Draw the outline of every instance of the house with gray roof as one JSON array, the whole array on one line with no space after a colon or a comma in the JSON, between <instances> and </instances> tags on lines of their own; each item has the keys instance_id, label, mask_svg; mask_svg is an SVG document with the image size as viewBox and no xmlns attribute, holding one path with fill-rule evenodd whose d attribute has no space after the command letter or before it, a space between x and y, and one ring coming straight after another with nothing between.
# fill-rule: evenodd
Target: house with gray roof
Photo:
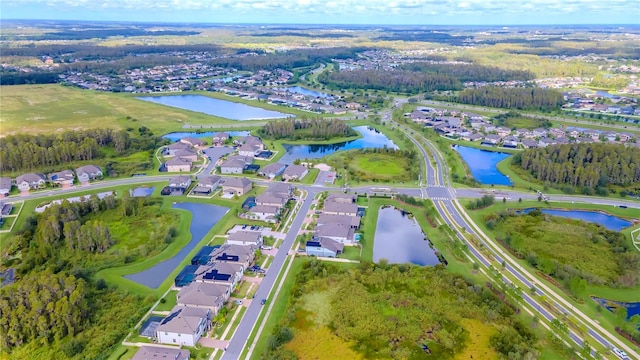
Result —
<instances>
[{"instance_id":1,"label":"house with gray roof","mask_svg":"<svg viewBox=\"0 0 640 360\"><path fill-rule=\"evenodd\" d=\"M259 247L263 244L263 238L261 232L249 231L238 231L228 235L227 239L225 243L232 245L250 245L254 246Z\"/></svg>"},{"instance_id":2,"label":"house with gray roof","mask_svg":"<svg viewBox=\"0 0 640 360\"><path fill-rule=\"evenodd\" d=\"M265 177L269 179L272 179L280 175L285 171L286 165L282 164L276 162L265 166L258 171L258 175L261 176Z\"/></svg>"},{"instance_id":3,"label":"house with gray roof","mask_svg":"<svg viewBox=\"0 0 640 360\"><path fill-rule=\"evenodd\" d=\"M253 158L244 156L240 156L236 155L237 156L230 156L224 161L220 165L220 172L223 174L242 174L245 167L253 162Z\"/></svg>"},{"instance_id":4,"label":"house with gray roof","mask_svg":"<svg viewBox=\"0 0 640 360\"><path fill-rule=\"evenodd\" d=\"M257 205L252 207L247 211L247 215L250 219L255 220L262 221L270 223L276 223L279 221L279 217L281 212L281 208L276 206L262 205Z\"/></svg>"},{"instance_id":5,"label":"house with gray roof","mask_svg":"<svg viewBox=\"0 0 640 360\"><path fill-rule=\"evenodd\" d=\"M192 148L191 145L181 142L176 142L165 147L163 151L163 155L166 156L170 157L171 156L175 156L178 151Z\"/></svg>"},{"instance_id":6,"label":"house with gray roof","mask_svg":"<svg viewBox=\"0 0 640 360\"><path fill-rule=\"evenodd\" d=\"M103 177L103 173L100 167L93 165L87 165L79 167L75 170L79 183L85 184L93 180L99 179Z\"/></svg>"},{"instance_id":7,"label":"house with gray roof","mask_svg":"<svg viewBox=\"0 0 640 360\"><path fill-rule=\"evenodd\" d=\"M300 165L294 165L296 164L287 166L282 175L283 180L288 181L298 181L303 179L308 173L308 169L304 166Z\"/></svg>"},{"instance_id":8,"label":"house with gray roof","mask_svg":"<svg viewBox=\"0 0 640 360\"><path fill-rule=\"evenodd\" d=\"M209 194L217 189L221 179L221 177L216 175L211 175L209 176L203 176L198 178L196 187L191 191L195 194Z\"/></svg>"},{"instance_id":9,"label":"house with gray roof","mask_svg":"<svg viewBox=\"0 0 640 360\"><path fill-rule=\"evenodd\" d=\"M325 201L323 214L335 215L357 216L358 208L357 204L353 203L347 204L348 203L329 202Z\"/></svg>"},{"instance_id":10,"label":"house with gray roof","mask_svg":"<svg viewBox=\"0 0 640 360\"><path fill-rule=\"evenodd\" d=\"M259 247L253 246L230 244L226 243L215 249L209 255L211 261L218 262L226 262L239 264L247 268L253 261L255 257L255 251Z\"/></svg>"},{"instance_id":11,"label":"house with gray roof","mask_svg":"<svg viewBox=\"0 0 640 360\"><path fill-rule=\"evenodd\" d=\"M328 202L332 202L350 204L355 203L357 200L357 195L352 194L340 193L329 193L325 199L325 203Z\"/></svg>"},{"instance_id":12,"label":"house with gray roof","mask_svg":"<svg viewBox=\"0 0 640 360\"><path fill-rule=\"evenodd\" d=\"M253 184L248 178L242 177L244 178L231 178L225 179L222 185L222 191L226 194L241 196L251 190Z\"/></svg>"},{"instance_id":13,"label":"house with gray roof","mask_svg":"<svg viewBox=\"0 0 640 360\"><path fill-rule=\"evenodd\" d=\"M176 189L180 189L185 190L191 185L192 181L191 177L189 176L178 176L171 178L169 181L169 186Z\"/></svg>"},{"instance_id":14,"label":"house with gray roof","mask_svg":"<svg viewBox=\"0 0 640 360\"><path fill-rule=\"evenodd\" d=\"M285 205L288 201L288 196L278 193L266 192L262 194L257 196L255 200L256 205L261 206L259 205L266 206L281 207Z\"/></svg>"},{"instance_id":15,"label":"house with gray roof","mask_svg":"<svg viewBox=\"0 0 640 360\"><path fill-rule=\"evenodd\" d=\"M344 244L336 241L329 238L323 237L318 237L310 240L306 242L305 251L307 256L328 257L334 258L338 256L343 253L344 248Z\"/></svg>"},{"instance_id":16,"label":"house with gray roof","mask_svg":"<svg viewBox=\"0 0 640 360\"><path fill-rule=\"evenodd\" d=\"M16 179L16 184L21 192L25 192L31 189L35 189L44 188L46 185L46 178L43 174L37 173L29 173L18 176Z\"/></svg>"},{"instance_id":17,"label":"house with gray roof","mask_svg":"<svg viewBox=\"0 0 640 360\"><path fill-rule=\"evenodd\" d=\"M190 160L184 159L180 157L175 157L165 162L165 167L168 173L169 172L189 172L191 171L192 163Z\"/></svg>"},{"instance_id":18,"label":"house with gray roof","mask_svg":"<svg viewBox=\"0 0 640 360\"><path fill-rule=\"evenodd\" d=\"M72 186L75 179L75 176L72 170L63 170L63 171L51 173L48 176L49 181L54 184L63 187L68 187Z\"/></svg>"},{"instance_id":19,"label":"house with gray roof","mask_svg":"<svg viewBox=\"0 0 640 360\"><path fill-rule=\"evenodd\" d=\"M158 343L167 344L171 344L183 346L195 346L200 338L210 327L210 309L192 308L181 306L176 306L171 312L160 324L156 329L156 338Z\"/></svg>"},{"instance_id":20,"label":"house with gray roof","mask_svg":"<svg viewBox=\"0 0 640 360\"><path fill-rule=\"evenodd\" d=\"M131 359L132 360L190 360L190 353L188 350L176 348L145 345L141 347Z\"/></svg>"},{"instance_id":21,"label":"house with gray roof","mask_svg":"<svg viewBox=\"0 0 640 360\"><path fill-rule=\"evenodd\" d=\"M210 309L212 318L216 316L225 302L229 299L231 291L229 286L218 284L193 282L181 288L177 295L177 305L189 307Z\"/></svg>"},{"instance_id":22,"label":"house with gray roof","mask_svg":"<svg viewBox=\"0 0 640 360\"><path fill-rule=\"evenodd\" d=\"M219 261L212 264L199 266L195 273L195 282L209 283L225 285L229 286L232 293L235 287L242 277L243 273L246 268L240 264L221 262Z\"/></svg>"},{"instance_id":23,"label":"house with gray roof","mask_svg":"<svg viewBox=\"0 0 640 360\"><path fill-rule=\"evenodd\" d=\"M220 146L224 145L225 141L229 139L230 137L231 136L227 133L223 132L217 132L219 133L215 133L212 137L212 142L213 146Z\"/></svg>"},{"instance_id":24,"label":"house with gray roof","mask_svg":"<svg viewBox=\"0 0 640 360\"><path fill-rule=\"evenodd\" d=\"M12 183L11 178L7 177L0 177L0 197L8 197L12 187Z\"/></svg>"},{"instance_id":25,"label":"house with gray roof","mask_svg":"<svg viewBox=\"0 0 640 360\"><path fill-rule=\"evenodd\" d=\"M518 142L519 144L519 140L517 137L513 136L506 136L503 140L503 147L512 148L517 148Z\"/></svg>"},{"instance_id":26,"label":"house with gray roof","mask_svg":"<svg viewBox=\"0 0 640 360\"><path fill-rule=\"evenodd\" d=\"M484 140L480 143L483 145L487 145L494 146L498 144L500 142L501 138L499 135L494 134L490 134L486 136L485 136Z\"/></svg>"},{"instance_id":27,"label":"house with gray roof","mask_svg":"<svg viewBox=\"0 0 640 360\"><path fill-rule=\"evenodd\" d=\"M193 137L192 137L188 136L190 137L185 137L180 139L179 142L187 144L194 147L200 147L204 146L204 141L200 139Z\"/></svg>"},{"instance_id":28,"label":"house with gray roof","mask_svg":"<svg viewBox=\"0 0 640 360\"><path fill-rule=\"evenodd\" d=\"M343 224L335 223L328 223L328 224L317 226L314 231L314 237L325 237L341 243L346 243L350 244L355 242L355 230L351 226Z\"/></svg>"},{"instance_id":29,"label":"house with gray roof","mask_svg":"<svg viewBox=\"0 0 640 360\"><path fill-rule=\"evenodd\" d=\"M533 148L537 148L538 146L538 141L530 139L524 139L523 141L522 139L522 144L525 149Z\"/></svg>"},{"instance_id":30,"label":"house with gray roof","mask_svg":"<svg viewBox=\"0 0 640 360\"><path fill-rule=\"evenodd\" d=\"M317 221L318 226L334 223L345 225L349 226L354 229L358 229L360 225L361 220L360 216L331 215L326 214L321 214Z\"/></svg>"}]
</instances>

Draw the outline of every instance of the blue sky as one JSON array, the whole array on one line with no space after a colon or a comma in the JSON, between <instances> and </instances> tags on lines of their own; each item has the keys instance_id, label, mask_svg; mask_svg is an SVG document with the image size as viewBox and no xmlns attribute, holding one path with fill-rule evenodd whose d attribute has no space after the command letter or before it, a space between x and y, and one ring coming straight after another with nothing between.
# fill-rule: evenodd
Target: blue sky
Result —
<instances>
[{"instance_id":1,"label":"blue sky","mask_svg":"<svg viewBox=\"0 0 640 360\"><path fill-rule=\"evenodd\" d=\"M122 21L174 22L241 23L350 24L367 24L474 25L478 24L497 25L532 24L640 24L640 1L636 0L100 0L0 0L0 19L54 19Z\"/></svg>"}]
</instances>

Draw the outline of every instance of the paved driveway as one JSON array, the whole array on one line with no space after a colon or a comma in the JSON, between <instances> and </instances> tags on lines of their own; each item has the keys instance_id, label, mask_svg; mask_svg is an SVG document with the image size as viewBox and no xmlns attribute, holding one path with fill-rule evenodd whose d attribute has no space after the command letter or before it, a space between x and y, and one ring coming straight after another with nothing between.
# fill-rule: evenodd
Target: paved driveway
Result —
<instances>
[{"instance_id":1,"label":"paved driveway","mask_svg":"<svg viewBox=\"0 0 640 360\"><path fill-rule=\"evenodd\" d=\"M210 147L203 149L203 153L210 158L207 168L204 170L200 176L206 176L210 175L213 170L215 169L215 165L218 160L223 156L232 152L233 152L233 148L224 146L226 147Z\"/></svg>"}]
</instances>

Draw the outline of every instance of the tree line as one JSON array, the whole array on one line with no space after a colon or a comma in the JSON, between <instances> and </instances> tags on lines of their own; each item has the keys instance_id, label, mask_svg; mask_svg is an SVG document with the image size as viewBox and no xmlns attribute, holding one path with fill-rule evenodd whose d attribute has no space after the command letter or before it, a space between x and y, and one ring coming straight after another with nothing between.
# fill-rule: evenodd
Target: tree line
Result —
<instances>
[{"instance_id":1,"label":"tree line","mask_svg":"<svg viewBox=\"0 0 640 360\"><path fill-rule=\"evenodd\" d=\"M324 72L319 75L317 80L325 85L330 89L358 89L362 88L366 89L399 92L413 94L423 92L453 90L458 90L462 89L462 84L457 78L445 74L427 73L405 70L343 70L345 71Z\"/></svg>"},{"instance_id":2,"label":"tree line","mask_svg":"<svg viewBox=\"0 0 640 360\"><path fill-rule=\"evenodd\" d=\"M397 68L410 71L440 74L451 76L456 78L463 82L474 81L482 81L489 82L514 80L523 81L527 81L535 78L534 74L526 70L509 70L496 67L473 64L447 63L442 63L424 62L420 61L401 65Z\"/></svg>"},{"instance_id":3,"label":"tree line","mask_svg":"<svg viewBox=\"0 0 640 360\"><path fill-rule=\"evenodd\" d=\"M36 135L24 134L10 135L0 139L0 172L11 172L38 169L45 167L53 167L75 161L81 161L98 159L106 156L103 148L107 147L112 148L117 156L123 156L136 151L153 150L165 143L164 139L155 136L145 126L138 129L139 136L131 136L126 130L99 129L83 130L72 130L57 134L42 134Z\"/></svg>"},{"instance_id":4,"label":"tree line","mask_svg":"<svg viewBox=\"0 0 640 360\"><path fill-rule=\"evenodd\" d=\"M474 105L502 108L515 109L538 110L548 111L559 108L564 102L563 95L559 92L555 90L532 87L520 88L505 88L494 86L488 86L479 88L468 88L462 91L455 96L448 99L456 102Z\"/></svg>"},{"instance_id":5,"label":"tree line","mask_svg":"<svg viewBox=\"0 0 640 360\"><path fill-rule=\"evenodd\" d=\"M301 140L328 140L337 137L348 137L357 135L357 132L350 127L346 122L338 119L308 118L303 118L299 119L289 119L269 122L262 127L259 131L260 135L267 138L278 139Z\"/></svg>"},{"instance_id":6,"label":"tree line","mask_svg":"<svg viewBox=\"0 0 640 360\"><path fill-rule=\"evenodd\" d=\"M555 145L534 149L529 149L515 155L512 160L513 165L527 171L535 179L554 184L593 188L614 185L626 187L640 184L640 148L634 147L627 147L615 144L595 143L593 144L577 144Z\"/></svg>"}]
</instances>

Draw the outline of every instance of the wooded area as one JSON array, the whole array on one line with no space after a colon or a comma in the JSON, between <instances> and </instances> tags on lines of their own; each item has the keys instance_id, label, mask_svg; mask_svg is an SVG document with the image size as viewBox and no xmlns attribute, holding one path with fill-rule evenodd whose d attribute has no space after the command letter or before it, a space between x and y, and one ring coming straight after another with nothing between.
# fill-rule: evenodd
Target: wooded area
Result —
<instances>
[{"instance_id":1,"label":"wooded area","mask_svg":"<svg viewBox=\"0 0 640 360\"><path fill-rule=\"evenodd\" d=\"M624 187L640 187L640 148L615 144L595 143L593 144L577 144L555 145L534 149L529 149L515 155L512 160L513 165L525 170L534 178L541 181L562 185L566 184L575 187L585 187L589 188L606 187L610 185L616 185Z\"/></svg>"},{"instance_id":2,"label":"wooded area","mask_svg":"<svg viewBox=\"0 0 640 360\"><path fill-rule=\"evenodd\" d=\"M456 78L463 82L475 81L482 82L508 81L512 80L527 81L535 78L534 74L526 70L507 70L496 67L473 64L455 63L442 63L424 62L420 61L405 64L398 67L400 69L412 71L439 74L448 75Z\"/></svg>"},{"instance_id":3,"label":"wooded area","mask_svg":"<svg viewBox=\"0 0 640 360\"><path fill-rule=\"evenodd\" d=\"M328 140L338 137L345 137L356 136L357 132L347 125L345 121L337 119L309 118L302 118L298 119L290 119L267 122L258 132L260 136L273 139L304 140Z\"/></svg>"},{"instance_id":4,"label":"wooded area","mask_svg":"<svg viewBox=\"0 0 640 360\"><path fill-rule=\"evenodd\" d=\"M549 110L558 109L564 102L563 96L559 91L534 87L530 88L505 88L494 86L487 86L479 88L468 88L462 91L456 96L448 100L467 104L510 109L543 110Z\"/></svg>"},{"instance_id":5,"label":"wooded area","mask_svg":"<svg viewBox=\"0 0 640 360\"><path fill-rule=\"evenodd\" d=\"M402 70L392 70L388 71L378 70L344 70L346 71L324 72L319 75L317 80L333 90L348 89L360 89L389 91L413 94L421 92L452 90L458 90L462 89L462 83L456 78L448 75L431 73L423 73L414 71Z\"/></svg>"},{"instance_id":6,"label":"wooded area","mask_svg":"<svg viewBox=\"0 0 640 360\"><path fill-rule=\"evenodd\" d=\"M561 281L565 287L580 296L588 284L616 287L634 287L640 282L640 256L628 244L623 234L591 223L546 215L538 210L533 210L526 214L517 214L509 212L488 215L485 219L486 226L494 231L499 241L540 271Z\"/></svg>"},{"instance_id":7,"label":"wooded area","mask_svg":"<svg viewBox=\"0 0 640 360\"><path fill-rule=\"evenodd\" d=\"M288 311L269 340L270 351L262 355L262 359L293 359L295 355L290 348L282 345L298 336L311 337L327 328L336 340L330 340L326 337L315 337L315 345L320 346L327 341L351 344L350 348L365 358L418 359L423 358L452 358L463 351L467 345L481 347L482 352L496 351L506 358L516 359L532 359L538 356L536 335L516 320L512 307L498 298L489 288L468 283L461 277L448 272L443 266L423 267L406 264L390 265L383 261L378 264L362 263L356 268L346 269L327 262L312 260L304 264L303 269L297 276ZM482 327L481 331L489 340L482 344L472 344L470 330L464 327L470 321ZM309 308L309 302L319 298L323 299L321 308Z\"/></svg>"}]
</instances>

